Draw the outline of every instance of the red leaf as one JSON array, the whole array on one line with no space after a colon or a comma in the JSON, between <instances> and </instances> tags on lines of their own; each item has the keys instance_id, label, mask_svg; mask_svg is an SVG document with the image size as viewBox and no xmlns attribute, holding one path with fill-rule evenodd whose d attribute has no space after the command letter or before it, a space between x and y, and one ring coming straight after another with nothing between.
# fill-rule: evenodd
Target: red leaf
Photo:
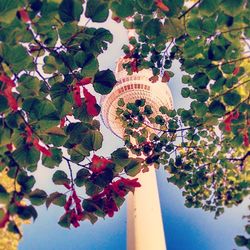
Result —
<instances>
[{"instance_id":1,"label":"red leaf","mask_svg":"<svg viewBox=\"0 0 250 250\"><path fill-rule=\"evenodd\" d=\"M239 115L239 113L237 110L236 113L232 112L229 113L229 114L223 122L224 122L225 126L225 131L230 132L231 132L231 124L232 120L234 120L238 119Z\"/></svg>"},{"instance_id":2,"label":"red leaf","mask_svg":"<svg viewBox=\"0 0 250 250\"><path fill-rule=\"evenodd\" d=\"M92 80L92 78L91 77L87 77L82 79L75 84L80 85L81 85L81 86L90 84Z\"/></svg>"},{"instance_id":3,"label":"red leaf","mask_svg":"<svg viewBox=\"0 0 250 250\"><path fill-rule=\"evenodd\" d=\"M76 207L77 215L80 215L81 216L83 212L83 211L82 207L80 203L76 203ZM78 220L79 220L79 219L78 218Z\"/></svg>"},{"instance_id":4,"label":"red leaf","mask_svg":"<svg viewBox=\"0 0 250 250\"><path fill-rule=\"evenodd\" d=\"M113 217L115 211L116 213L118 210L118 208L114 200L110 198L111 199L107 199L106 201L106 205L105 203L107 213L109 217Z\"/></svg>"},{"instance_id":5,"label":"red leaf","mask_svg":"<svg viewBox=\"0 0 250 250\"><path fill-rule=\"evenodd\" d=\"M82 102L80 94L80 86L78 85L77 84L74 88L73 92L73 96L75 104L79 107L82 105Z\"/></svg>"},{"instance_id":6,"label":"red leaf","mask_svg":"<svg viewBox=\"0 0 250 250\"><path fill-rule=\"evenodd\" d=\"M139 71L137 65L137 59L133 59L130 63L131 68L132 72L134 72L138 73Z\"/></svg>"},{"instance_id":7,"label":"red leaf","mask_svg":"<svg viewBox=\"0 0 250 250\"><path fill-rule=\"evenodd\" d=\"M13 149L13 144L11 143L9 144L6 145L6 146L9 151L12 151Z\"/></svg>"},{"instance_id":8,"label":"red leaf","mask_svg":"<svg viewBox=\"0 0 250 250\"><path fill-rule=\"evenodd\" d=\"M32 134L33 134L31 129L27 124L25 128L25 129L27 136L26 141L27 143L31 143L33 141Z\"/></svg>"},{"instance_id":9,"label":"red leaf","mask_svg":"<svg viewBox=\"0 0 250 250\"><path fill-rule=\"evenodd\" d=\"M9 220L9 214L7 211L5 215L4 213L4 215L0 221L0 228L4 228L7 223Z\"/></svg>"},{"instance_id":10,"label":"red leaf","mask_svg":"<svg viewBox=\"0 0 250 250\"><path fill-rule=\"evenodd\" d=\"M76 228L80 226L79 222L78 221L78 217L75 211L76 210L72 210L70 216L71 224Z\"/></svg>"},{"instance_id":11,"label":"red leaf","mask_svg":"<svg viewBox=\"0 0 250 250\"><path fill-rule=\"evenodd\" d=\"M41 152L48 157L51 157L52 155L51 151L45 147L40 145L39 142L40 141L36 138L34 138L33 143L34 146L37 150Z\"/></svg>"},{"instance_id":12,"label":"red leaf","mask_svg":"<svg viewBox=\"0 0 250 250\"><path fill-rule=\"evenodd\" d=\"M31 22L31 21L26 9L22 8L23 9L19 10L20 17L22 21L26 23Z\"/></svg>"},{"instance_id":13,"label":"red leaf","mask_svg":"<svg viewBox=\"0 0 250 250\"><path fill-rule=\"evenodd\" d=\"M121 18L117 16L113 16L112 14L112 20L113 20L118 23L122 22L121 21Z\"/></svg>"},{"instance_id":14,"label":"red leaf","mask_svg":"<svg viewBox=\"0 0 250 250\"><path fill-rule=\"evenodd\" d=\"M64 188L68 188L66 189L71 190L71 186L67 183L62 184L66 187Z\"/></svg>"},{"instance_id":15,"label":"red leaf","mask_svg":"<svg viewBox=\"0 0 250 250\"><path fill-rule=\"evenodd\" d=\"M243 135L244 146L245 145L247 148L249 145L249 141L248 132L246 131Z\"/></svg>"},{"instance_id":16,"label":"red leaf","mask_svg":"<svg viewBox=\"0 0 250 250\"><path fill-rule=\"evenodd\" d=\"M127 189L138 187L142 186L141 185L138 181L138 178L132 179L131 179L120 177L120 179L112 183L112 188L120 197L124 197L127 193Z\"/></svg>"},{"instance_id":17,"label":"red leaf","mask_svg":"<svg viewBox=\"0 0 250 250\"><path fill-rule=\"evenodd\" d=\"M153 83L157 82L159 77L157 76L153 76L148 79Z\"/></svg>"},{"instance_id":18,"label":"red leaf","mask_svg":"<svg viewBox=\"0 0 250 250\"><path fill-rule=\"evenodd\" d=\"M63 128L65 126L66 118L64 116L60 121L60 128Z\"/></svg>"},{"instance_id":19,"label":"red leaf","mask_svg":"<svg viewBox=\"0 0 250 250\"><path fill-rule=\"evenodd\" d=\"M110 188L108 187L106 188L100 193L92 196L93 201L94 200L98 200L102 198L108 194L109 194L110 190Z\"/></svg>"},{"instance_id":20,"label":"red leaf","mask_svg":"<svg viewBox=\"0 0 250 250\"><path fill-rule=\"evenodd\" d=\"M168 12L169 10L168 6L165 5L162 1L163 0L155 0L155 2L156 6L162 10L163 11Z\"/></svg>"},{"instance_id":21,"label":"red leaf","mask_svg":"<svg viewBox=\"0 0 250 250\"><path fill-rule=\"evenodd\" d=\"M69 196L68 200L67 201L64 206L65 211L68 212L72 204L72 196Z\"/></svg>"},{"instance_id":22,"label":"red leaf","mask_svg":"<svg viewBox=\"0 0 250 250\"><path fill-rule=\"evenodd\" d=\"M169 82L170 78L170 76L168 72L166 71L165 71L162 78L162 82Z\"/></svg>"},{"instance_id":23,"label":"red leaf","mask_svg":"<svg viewBox=\"0 0 250 250\"><path fill-rule=\"evenodd\" d=\"M0 81L2 81L6 85L4 90L3 91L4 94L8 101L9 106L13 109L12 110L16 111L18 109L18 105L16 100L13 95L12 88L15 87L15 84L13 80L12 80L7 76L2 73L0 76Z\"/></svg>"},{"instance_id":24,"label":"red leaf","mask_svg":"<svg viewBox=\"0 0 250 250\"><path fill-rule=\"evenodd\" d=\"M234 72L233 70L233 74L234 76L238 74L240 70L240 67L235 67Z\"/></svg>"},{"instance_id":25,"label":"red leaf","mask_svg":"<svg viewBox=\"0 0 250 250\"><path fill-rule=\"evenodd\" d=\"M81 200L77 195L75 190L73 190L73 192L72 196L76 204L81 202Z\"/></svg>"},{"instance_id":26,"label":"red leaf","mask_svg":"<svg viewBox=\"0 0 250 250\"><path fill-rule=\"evenodd\" d=\"M7 88L2 92L4 93L6 98L7 98L8 104L12 109L13 111L17 111L18 107L18 105L16 99L15 99L11 90L12 89Z\"/></svg>"},{"instance_id":27,"label":"red leaf","mask_svg":"<svg viewBox=\"0 0 250 250\"><path fill-rule=\"evenodd\" d=\"M2 73L0 76L0 81L1 81L7 85L8 88L8 86L11 87L15 87L15 84L13 80L12 80L7 76Z\"/></svg>"},{"instance_id":28,"label":"red leaf","mask_svg":"<svg viewBox=\"0 0 250 250\"><path fill-rule=\"evenodd\" d=\"M103 157L100 157L96 155L93 155L92 160L91 169L93 172L94 173L98 173L102 171L106 168L107 164L112 163L112 161L107 159Z\"/></svg>"},{"instance_id":29,"label":"red leaf","mask_svg":"<svg viewBox=\"0 0 250 250\"><path fill-rule=\"evenodd\" d=\"M94 96L88 92L89 91L85 88L83 88L83 92L85 97L86 107L87 105L87 111L89 115L93 116L97 116L99 113L96 107L97 104L95 96Z\"/></svg>"}]
</instances>

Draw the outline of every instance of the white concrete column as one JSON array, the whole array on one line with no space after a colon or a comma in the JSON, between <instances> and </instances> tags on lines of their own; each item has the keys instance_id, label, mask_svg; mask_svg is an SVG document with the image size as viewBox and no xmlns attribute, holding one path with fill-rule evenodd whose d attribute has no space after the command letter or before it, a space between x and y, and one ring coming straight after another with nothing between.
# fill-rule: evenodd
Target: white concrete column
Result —
<instances>
[{"instance_id":1,"label":"white concrete column","mask_svg":"<svg viewBox=\"0 0 250 250\"><path fill-rule=\"evenodd\" d=\"M149 172L145 173L141 173L136 176L141 184L141 188L135 188L135 192L129 194L127 202L127 250L166 250L166 246L164 233L162 219L158 190L155 169L151 166Z\"/></svg>"}]
</instances>

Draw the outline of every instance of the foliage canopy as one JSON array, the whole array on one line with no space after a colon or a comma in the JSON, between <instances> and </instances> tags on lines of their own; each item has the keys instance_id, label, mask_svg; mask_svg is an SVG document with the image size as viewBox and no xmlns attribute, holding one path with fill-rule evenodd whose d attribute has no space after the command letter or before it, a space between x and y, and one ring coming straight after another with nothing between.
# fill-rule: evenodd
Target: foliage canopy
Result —
<instances>
[{"instance_id":1,"label":"foliage canopy","mask_svg":"<svg viewBox=\"0 0 250 250\"><path fill-rule=\"evenodd\" d=\"M128 192L140 186L137 179L122 177L123 172L133 177L140 171L146 171L150 167L157 167L163 166L170 175L168 181L178 186L182 191L186 207L196 207L215 212L215 216L219 216L225 208L240 204L249 193L249 136L250 132L249 95L250 69L249 65L250 5L248 0L199 0L195 1L171 0L87 0L85 5L83 0L0 0L0 7L0 172L7 171L7 176L13 180L13 189L8 190L0 183L0 202L4 205L0 214L0 227L15 233L20 233L14 219L17 216L23 219L37 218L35 207L44 204L64 207L64 212L59 221L59 225L68 228L72 225L78 227L81 220L89 219L93 224L99 217L112 216L123 203ZM113 40L113 36L110 31L104 28L92 28L88 21L101 23L107 21L111 11L113 21L122 22L126 29L135 29L137 36L130 39L130 46L124 44L123 49L128 62L124 66L129 74L144 69L152 69L152 85L159 78L166 82L174 75L171 69L174 60L178 60L181 66L183 87L180 91L183 97L192 99L190 107L171 111L162 106L157 114L153 113L150 106L142 100L127 104L120 100L117 112L125 126L124 148L119 148L108 157L98 156L95 152L102 147L103 136L100 131L100 123L95 118L101 110L94 95L89 92L88 86L92 84L95 92L104 95L111 92L117 81L111 69L99 70L98 56L105 51ZM53 169L53 181L55 185L64 185L66 193L55 192L49 195L43 190L33 188L36 181L32 173L36 171L40 159L44 167ZM243 236L236 236L237 245L250 247L250 240ZM59 168L62 161L66 161L69 171L65 172ZM81 14L89 19L83 27L79 24ZM72 172L72 163L80 168L75 177ZM85 188L84 198L80 198L78 193ZM128 149L135 153L136 157L129 157ZM132 136L137 140L134 146ZM245 228L249 234L249 224Z\"/></svg>"}]
</instances>

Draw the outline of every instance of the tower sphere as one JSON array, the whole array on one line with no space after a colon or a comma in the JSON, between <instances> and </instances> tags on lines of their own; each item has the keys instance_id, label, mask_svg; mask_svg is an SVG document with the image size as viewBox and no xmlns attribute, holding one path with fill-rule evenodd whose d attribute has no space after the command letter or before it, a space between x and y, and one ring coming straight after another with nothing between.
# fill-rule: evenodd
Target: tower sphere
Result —
<instances>
[{"instance_id":1,"label":"tower sphere","mask_svg":"<svg viewBox=\"0 0 250 250\"><path fill-rule=\"evenodd\" d=\"M101 97L102 118L106 127L119 137L123 137L124 129L121 122L118 118L117 120L116 110L118 106L118 102L120 98L124 99L125 103L132 102L139 99L145 99L147 104L151 106L154 113L155 114L159 113L159 109L161 106L165 106L169 109L173 109L173 101L171 93L169 88L166 83L164 83L159 80L153 84L148 78L152 77L152 72L150 69L146 69L142 70L137 73L133 73L133 75L128 75L126 70L121 66L126 63L124 59L120 58L117 63L116 67L115 74L117 81L116 85L111 92L107 95Z\"/></svg>"}]
</instances>

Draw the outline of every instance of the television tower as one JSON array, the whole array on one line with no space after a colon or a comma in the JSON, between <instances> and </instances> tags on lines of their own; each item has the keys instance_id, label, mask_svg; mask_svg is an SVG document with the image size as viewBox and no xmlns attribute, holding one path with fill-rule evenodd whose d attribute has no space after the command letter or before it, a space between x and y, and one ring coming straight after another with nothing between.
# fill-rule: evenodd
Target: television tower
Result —
<instances>
[{"instance_id":1,"label":"television tower","mask_svg":"<svg viewBox=\"0 0 250 250\"><path fill-rule=\"evenodd\" d=\"M140 188L135 189L134 194L130 193L127 202L127 250L166 250L166 246L162 219L159 196L155 170L153 167L146 173L139 173L137 176L141 184ZM173 102L170 90L166 83L161 82L160 80L154 83L150 82L149 78L153 75L150 69L145 69L131 75L126 74L128 73L123 68L123 64L127 62L125 58L120 58L117 63L115 72L117 83L111 93L101 98L102 114L102 118L106 127L110 129L114 134L121 138L123 137L124 129L121 122L117 119L116 110L118 107L118 99L123 98L125 103L132 102L138 99L145 99L147 104L151 106L154 113L157 114L161 106L165 106L169 109L173 109ZM130 29L129 33L129 37L134 33Z\"/></svg>"}]
</instances>

